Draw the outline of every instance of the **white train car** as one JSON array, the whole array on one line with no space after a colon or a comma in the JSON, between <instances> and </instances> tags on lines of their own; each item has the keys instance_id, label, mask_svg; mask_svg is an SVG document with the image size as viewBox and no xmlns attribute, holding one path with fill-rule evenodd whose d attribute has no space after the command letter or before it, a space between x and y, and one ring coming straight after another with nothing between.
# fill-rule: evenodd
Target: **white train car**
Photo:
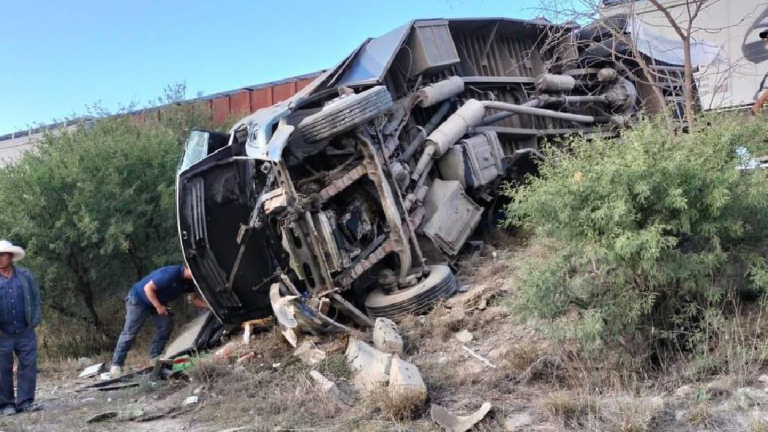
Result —
<instances>
[{"instance_id":1,"label":"white train car","mask_svg":"<svg viewBox=\"0 0 768 432\"><path fill-rule=\"evenodd\" d=\"M751 106L768 88L768 46L765 41L768 30L768 0L708 0L693 22L694 65L697 69L696 77L702 109L737 109ZM683 64L682 41L664 15L649 0L603 0L601 7L602 15L609 16L624 14L634 18L633 25L641 38L645 49L653 51L655 57L664 56L679 64ZM696 0L660 0L661 5L667 7L674 19L685 28L689 22L689 9L695 6Z\"/></svg>"}]
</instances>

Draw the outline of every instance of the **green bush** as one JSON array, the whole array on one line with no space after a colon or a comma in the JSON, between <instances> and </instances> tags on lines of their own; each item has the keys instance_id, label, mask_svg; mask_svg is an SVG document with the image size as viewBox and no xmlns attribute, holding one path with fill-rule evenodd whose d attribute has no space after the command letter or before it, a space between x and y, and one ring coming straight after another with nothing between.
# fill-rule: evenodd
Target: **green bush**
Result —
<instances>
[{"instance_id":1,"label":"green bush","mask_svg":"<svg viewBox=\"0 0 768 432\"><path fill-rule=\"evenodd\" d=\"M34 151L26 153L18 162L0 169L0 224L3 228L2 236L25 247L28 254L23 263L34 271L41 286L46 323L69 323L80 331L41 331L56 337L40 341L44 348L66 347L67 355L85 355L94 349L111 347L122 324L122 301L131 284L157 266L180 262L175 213L175 174L189 128L210 125L210 112L196 105L173 105L162 110L159 116L146 115L143 122L129 116L109 116L70 129L47 134Z\"/></svg>"},{"instance_id":2,"label":"green bush","mask_svg":"<svg viewBox=\"0 0 768 432\"><path fill-rule=\"evenodd\" d=\"M551 255L543 262L532 264L522 283L519 310L524 316L552 319L568 314L568 329L583 342L619 341L624 345L631 341L649 341L666 336L680 342L682 335L695 333L701 324L705 310L722 305L730 293L745 292L761 293L768 285L764 241L768 228L768 172L759 169L743 170L738 168L747 161L743 148L753 155L765 154L768 125L765 121L720 115L702 120L697 130L683 134L662 119L642 122L616 139L576 139L548 147L538 175L519 188L508 185L502 192L512 199L506 210L506 224L533 228L535 238L548 239Z\"/></svg>"}]
</instances>

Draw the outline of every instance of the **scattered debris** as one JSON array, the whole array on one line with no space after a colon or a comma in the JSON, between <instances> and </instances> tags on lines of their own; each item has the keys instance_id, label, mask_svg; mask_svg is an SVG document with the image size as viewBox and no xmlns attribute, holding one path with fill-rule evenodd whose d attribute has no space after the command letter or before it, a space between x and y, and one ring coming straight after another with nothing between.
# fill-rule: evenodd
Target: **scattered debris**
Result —
<instances>
[{"instance_id":1,"label":"scattered debris","mask_svg":"<svg viewBox=\"0 0 768 432\"><path fill-rule=\"evenodd\" d=\"M345 355L347 362L358 372L354 382L367 391L384 385L389 382L389 371L393 355L384 353L357 339L351 337Z\"/></svg>"},{"instance_id":2,"label":"scattered debris","mask_svg":"<svg viewBox=\"0 0 768 432\"><path fill-rule=\"evenodd\" d=\"M104 372L100 374L99 379L102 381L113 379L110 372Z\"/></svg>"},{"instance_id":3,"label":"scattered debris","mask_svg":"<svg viewBox=\"0 0 768 432\"><path fill-rule=\"evenodd\" d=\"M487 359L483 357L478 354L473 350L465 345L462 345L462 348L475 358L481 361L489 367L493 368L497 368L497 366L495 365Z\"/></svg>"},{"instance_id":4,"label":"scattered debris","mask_svg":"<svg viewBox=\"0 0 768 432\"><path fill-rule=\"evenodd\" d=\"M254 357L255 359L255 354L254 352L250 352L248 353L243 355L236 360L236 364L241 364L250 362Z\"/></svg>"},{"instance_id":5,"label":"scattered debris","mask_svg":"<svg viewBox=\"0 0 768 432\"><path fill-rule=\"evenodd\" d=\"M154 381L158 381L170 377L174 373L173 368L174 360L164 360L158 358L150 361L150 364L153 368L150 378L150 380Z\"/></svg>"},{"instance_id":6,"label":"scattered debris","mask_svg":"<svg viewBox=\"0 0 768 432\"><path fill-rule=\"evenodd\" d=\"M270 288L270 301L276 318L282 329L282 333L288 342L295 348L297 347L297 338L294 329L299 326L295 316L295 308L290 302L299 297L295 295L282 297L279 292L280 284L275 282Z\"/></svg>"},{"instance_id":7,"label":"scattered debris","mask_svg":"<svg viewBox=\"0 0 768 432\"><path fill-rule=\"evenodd\" d=\"M104 368L104 363L100 363L88 367L83 370L79 375L78 378L87 378L95 376L101 373Z\"/></svg>"},{"instance_id":8,"label":"scattered debris","mask_svg":"<svg viewBox=\"0 0 768 432\"><path fill-rule=\"evenodd\" d=\"M675 396L680 397L687 397L692 395L694 391L692 387L689 385L684 385L676 390L674 394Z\"/></svg>"},{"instance_id":9,"label":"scattered debris","mask_svg":"<svg viewBox=\"0 0 768 432\"><path fill-rule=\"evenodd\" d=\"M326 359L326 353L315 346L313 342L306 340L297 348L293 355L301 359L305 363L311 366L315 365Z\"/></svg>"},{"instance_id":10,"label":"scattered debris","mask_svg":"<svg viewBox=\"0 0 768 432\"><path fill-rule=\"evenodd\" d=\"M461 285L459 288L458 293L465 293L469 291L472 287L471 285Z\"/></svg>"},{"instance_id":11,"label":"scattered debris","mask_svg":"<svg viewBox=\"0 0 768 432\"><path fill-rule=\"evenodd\" d=\"M242 324L243 330L244 328L243 335L243 343L245 344L249 344L251 339L252 333L253 328L250 322L246 322Z\"/></svg>"},{"instance_id":12,"label":"scattered debris","mask_svg":"<svg viewBox=\"0 0 768 432\"><path fill-rule=\"evenodd\" d=\"M102 391L103 392L121 390L134 387L138 387L140 383L136 382L130 382L128 383L120 383L108 386L101 387L97 388L98 391Z\"/></svg>"},{"instance_id":13,"label":"scattered debris","mask_svg":"<svg viewBox=\"0 0 768 432\"><path fill-rule=\"evenodd\" d=\"M193 366L192 358L188 355L177 357L173 359L171 369L174 374L183 372Z\"/></svg>"},{"instance_id":14,"label":"scattered debris","mask_svg":"<svg viewBox=\"0 0 768 432\"><path fill-rule=\"evenodd\" d=\"M443 428L447 432L465 432L469 430L486 416L493 406L487 402L482 405L480 409L472 414L467 416L460 416L452 414L445 408L439 405L433 404L430 411L432 420Z\"/></svg>"},{"instance_id":15,"label":"scattered debris","mask_svg":"<svg viewBox=\"0 0 768 432\"><path fill-rule=\"evenodd\" d=\"M381 351L393 354L403 354L403 340L399 332L397 325L390 319L381 317L376 319L374 324L373 339L374 346Z\"/></svg>"},{"instance_id":16,"label":"scattered debris","mask_svg":"<svg viewBox=\"0 0 768 432\"><path fill-rule=\"evenodd\" d=\"M398 356L393 356L389 373L390 377L389 384L389 389L393 394L400 395L408 394L418 396L412 399L420 401L419 405L423 405L426 400L427 394L427 388L417 367L412 364L402 360Z\"/></svg>"},{"instance_id":17,"label":"scattered debris","mask_svg":"<svg viewBox=\"0 0 768 432\"><path fill-rule=\"evenodd\" d=\"M764 383L764 384L768 384L768 375L761 375L758 379L758 381Z\"/></svg>"},{"instance_id":18,"label":"scattered debris","mask_svg":"<svg viewBox=\"0 0 768 432\"><path fill-rule=\"evenodd\" d=\"M455 334L456 339L462 343L466 343L471 342L474 338L473 334L467 330L462 330L462 331Z\"/></svg>"},{"instance_id":19,"label":"scattered debris","mask_svg":"<svg viewBox=\"0 0 768 432\"><path fill-rule=\"evenodd\" d=\"M271 327L274 323L274 317L265 318L250 320L241 324L244 330L243 337L243 343L248 344L255 329Z\"/></svg>"},{"instance_id":20,"label":"scattered debris","mask_svg":"<svg viewBox=\"0 0 768 432\"><path fill-rule=\"evenodd\" d=\"M115 384L137 377L140 375L150 373L153 367L149 366L133 372L127 373L119 377L110 379L105 381L101 381L96 383L84 386L74 391L79 392L100 389L104 388L108 388ZM138 386L138 383L133 384Z\"/></svg>"},{"instance_id":21,"label":"scattered debris","mask_svg":"<svg viewBox=\"0 0 768 432\"><path fill-rule=\"evenodd\" d=\"M233 354L238 345L237 341L230 341L218 350L214 352L214 358L220 360L224 359L228 360Z\"/></svg>"},{"instance_id":22,"label":"scattered debris","mask_svg":"<svg viewBox=\"0 0 768 432\"><path fill-rule=\"evenodd\" d=\"M199 396L195 395L193 395L188 397L184 400L183 405L193 405L199 403Z\"/></svg>"},{"instance_id":23,"label":"scattered debris","mask_svg":"<svg viewBox=\"0 0 768 432\"><path fill-rule=\"evenodd\" d=\"M88 423L95 423L104 421L109 420L115 418L119 415L119 413L115 411L110 411L108 412L104 412L96 415L90 418L85 422Z\"/></svg>"}]
</instances>

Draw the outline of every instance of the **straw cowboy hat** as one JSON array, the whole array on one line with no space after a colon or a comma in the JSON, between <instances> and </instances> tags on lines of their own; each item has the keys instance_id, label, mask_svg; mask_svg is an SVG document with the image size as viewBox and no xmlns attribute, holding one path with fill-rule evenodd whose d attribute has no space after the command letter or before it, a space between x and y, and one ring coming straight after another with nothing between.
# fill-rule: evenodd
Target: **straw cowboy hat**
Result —
<instances>
[{"instance_id":1,"label":"straw cowboy hat","mask_svg":"<svg viewBox=\"0 0 768 432\"><path fill-rule=\"evenodd\" d=\"M12 243L6 240L0 240L0 253L12 253L14 262L19 261L25 257L25 251L21 247L13 245Z\"/></svg>"}]
</instances>

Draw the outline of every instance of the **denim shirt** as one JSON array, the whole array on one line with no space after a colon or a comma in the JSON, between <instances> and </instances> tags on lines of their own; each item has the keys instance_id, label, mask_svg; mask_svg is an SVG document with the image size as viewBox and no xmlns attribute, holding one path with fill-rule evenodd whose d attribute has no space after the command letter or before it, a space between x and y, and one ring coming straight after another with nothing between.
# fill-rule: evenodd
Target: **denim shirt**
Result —
<instances>
[{"instance_id":1,"label":"denim shirt","mask_svg":"<svg viewBox=\"0 0 768 432\"><path fill-rule=\"evenodd\" d=\"M0 332L11 334L17 334L23 332L28 327L25 321L25 308L23 287L17 271L14 269L13 275L9 278L0 275Z\"/></svg>"}]
</instances>

